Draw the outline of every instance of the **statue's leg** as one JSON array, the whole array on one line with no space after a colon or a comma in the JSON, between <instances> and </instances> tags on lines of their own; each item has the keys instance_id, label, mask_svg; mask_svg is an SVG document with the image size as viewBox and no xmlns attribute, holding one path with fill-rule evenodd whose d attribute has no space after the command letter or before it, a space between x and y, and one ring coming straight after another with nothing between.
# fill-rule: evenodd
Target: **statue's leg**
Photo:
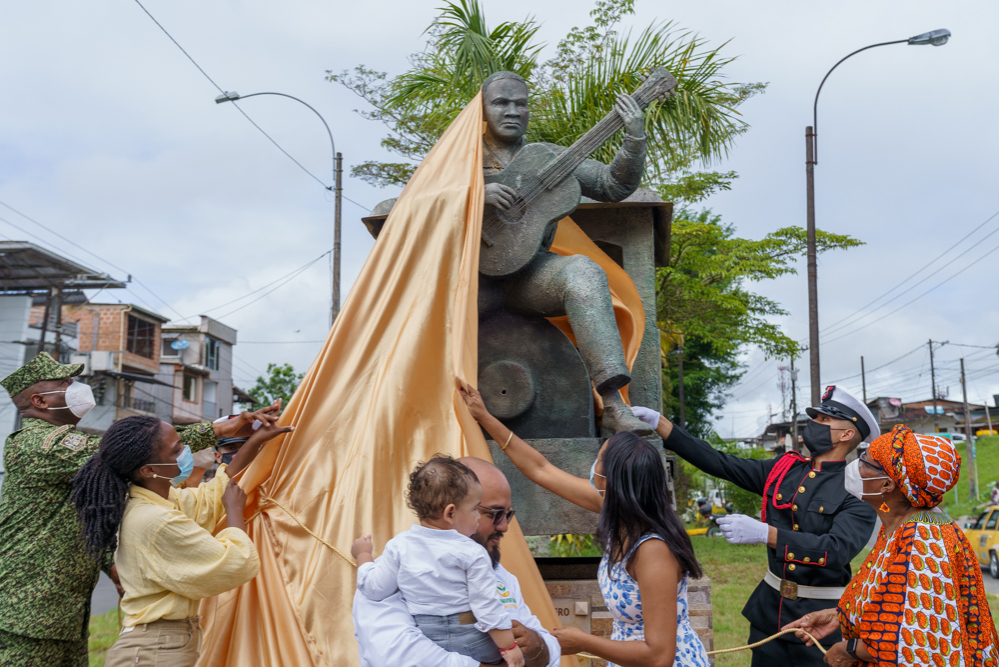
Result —
<instances>
[{"instance_id":1,"label":"statue's leg","mask_svg":"<svg viewBox=\"0 0 999 667\"><path fill-rule=\"evenodd\" d=\"M613 431L626 430L650 433L649 427L635 417L620 397L619 390L631 381L616 321L606 275L603 269L589 258L581 255L560 256L552 253L543 253L507 284L506 307L527 315L547 317L567 316L581 356L592 380L604 403L603 426Z\"/></svg>"}]
</instances>

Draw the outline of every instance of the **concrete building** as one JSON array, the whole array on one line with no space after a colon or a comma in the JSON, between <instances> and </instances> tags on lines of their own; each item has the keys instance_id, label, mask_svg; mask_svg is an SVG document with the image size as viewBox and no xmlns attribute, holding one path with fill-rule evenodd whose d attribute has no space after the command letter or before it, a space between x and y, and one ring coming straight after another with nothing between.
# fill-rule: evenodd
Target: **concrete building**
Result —
<instances>
[{"instance_id":1,"label":"concrete building","mask_svg":"<svg viewBox=\"0 0 999 667\"><path fill-rule=\"evenodd\" d=\"M154 390L157 400L157 413L162 420L179 425L213 420L233 412L234 391L245 399L245 395L233 387L232 372L232 349L237 340L237 331L207 316L201 316L200 324L193 325L169 325L162 328L157 379L160 383Z\"/></svg>"}]
</instances>

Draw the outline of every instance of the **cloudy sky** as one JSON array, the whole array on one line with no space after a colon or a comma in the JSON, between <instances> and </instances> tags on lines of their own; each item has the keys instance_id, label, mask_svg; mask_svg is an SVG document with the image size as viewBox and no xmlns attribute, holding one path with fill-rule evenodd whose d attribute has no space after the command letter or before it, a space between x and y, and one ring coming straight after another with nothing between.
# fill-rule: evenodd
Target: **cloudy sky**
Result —
<instances>
[{"instance_id":1,"label":"cloudy sky","mask_svg":"<svg viewBox=\"0 0 999 667\"><path fill-rule=\"evenodd\" d=\"M768 81L768 89L741 109L751 126L719 168L739 171L735 188L706 202L746 237L759 238L775 228L804 223L804 133L816 87L830 66L856 48L944 27L955 34L945 47L895 45L864 52L841 66L826 84L820 104L820 162L815 171L819 228L855 236L867 246L819 258L819 286L823 381L860 392L860 356L866 359L868 394L923 400L930 392L927 339L951 342L936 351L940 387L959 399L958 358L966 357L971 401L999 393L999 360L988 347L999 342L999 298L995 294L999 239L997 180L998 41L999 7L989 2L657 2L637 0L637 12L622 28L668 19L739 58L726 72L733 82ZM215 105L217 90L133 0L86 3L5 3L0 12L0 162L0 200L48 229L0 205L0 238L35 241L117 277L134 279L129 289L105 292L98 299L131 301L178 320L205 312L240 330L235 379L246 388L269 362L289 362L303 371L315 355L328 328L333 205L324 188L281 153L231 105ZM398 74L422 44L421 32L436 14L437 0L347 2L142 0L145 6L223 90L283 92L304 99L326 117L346 165L388 157L378 144L384 130L354 113L364 103L323 75L360 64ZM324 128L309 110L286 98L262 97L244 101L242 108L307 170L328 184L332 153ZM720 434L750 435L781 405L777 361L746 350L747 374L720 415ZM373 188L344 174L343 282L349 289L373 244L359 218L396 191ZM589 2L483 0L491 24L535 15L549 50L569 28L588 22ZM803 260L800 275L753 286L792 313L779 323L794 338L807 339L807 302ZM808 396L807 357L800 378L800 396Z\"/></svg>"}]
</instances>

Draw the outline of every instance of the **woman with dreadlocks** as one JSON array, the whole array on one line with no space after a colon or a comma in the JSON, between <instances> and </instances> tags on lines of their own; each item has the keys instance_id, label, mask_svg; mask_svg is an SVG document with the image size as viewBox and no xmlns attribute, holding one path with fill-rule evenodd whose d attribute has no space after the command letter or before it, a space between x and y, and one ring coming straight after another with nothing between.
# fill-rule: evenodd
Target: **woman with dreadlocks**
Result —
<instances>
[{"instance_id":1,"label":"woman with dreadlocks","mask_svg":"<svg viewBox=\"0 0 999 667\"><path fill-rule=\"evenodd\" d=\"M223 464L212 481L190 489L177 488L192 472L192 454L171 426L151 416L131 416L112 425L101 440L98 451L74 478L72 498L81 519L83 539L88 552L98 555L114 548L117 568L125 593L120 606L125 616L121 635L106 655L106 667L146 664L174 667L192 667L200 656L201 634L197 613L199 600L236 588L254 577L259 572L259 557L246 531L243 516L246 496L237 484L228 482L254 459L264 443L294 427L278 427L276 413L265 418L228 467ZM216 535L211 534L224 514L227 527Z\"/></svg>"}]
</instances>

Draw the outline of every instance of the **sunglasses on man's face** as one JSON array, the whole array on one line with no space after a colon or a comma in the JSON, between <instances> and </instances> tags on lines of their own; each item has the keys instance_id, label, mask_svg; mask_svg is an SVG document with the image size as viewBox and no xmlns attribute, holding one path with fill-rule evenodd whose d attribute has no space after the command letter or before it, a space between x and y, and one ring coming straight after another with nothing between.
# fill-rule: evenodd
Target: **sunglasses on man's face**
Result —
<instances>
[{"instance_id":1,"label":"sunglasses on man's face","mask_svg":"<svg viewBox=\"0 0 999 667\"><path fill-rule=\"evenodd\" d=\"M515 514L515 510L511 508L510 509L494 508L485 507L480 505L478 509L482 514L490 516L493 525L498 526L504 518L509 522Z\"/></svg>"}]
</instances>

